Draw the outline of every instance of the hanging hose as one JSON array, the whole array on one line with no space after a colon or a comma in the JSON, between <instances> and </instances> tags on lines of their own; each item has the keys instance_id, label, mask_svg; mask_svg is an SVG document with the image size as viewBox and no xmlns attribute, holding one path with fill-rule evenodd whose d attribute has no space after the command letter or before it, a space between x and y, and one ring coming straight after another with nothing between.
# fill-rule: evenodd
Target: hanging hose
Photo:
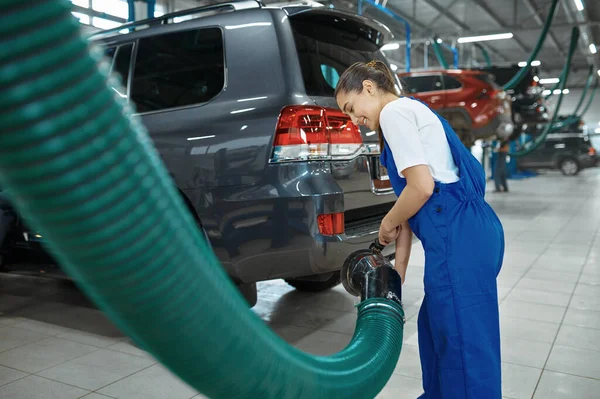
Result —
<instances>
[{"instance_id":1,"label":"hanging hose","mask_svg":"<svg viewBox=\"0 0 600 399\"><path fill-rule=\"evenodd\" d=\"M527 61L527 66L520 69L518 73L508 82L503 86L503 90L509 90L513 89L519 85L522 80L526 75L529 71L531 67L531 63L535 60L538 54L542 47L552 22L555 11L558 4L559 0L553 0L547 19L542 29L540 36L536 45L529 57Z\"/></svg>"},{"instance_id":2,"label":"hanging hose","mask_svg":"<svg viewBox=\"0 0 600 399\"><path fill-rule=\"evenodd\" d=\"M443 69L449 69L449 65L446 60L443 53L442 49L440 45L437 41L437 37L432 40L432 46L436 57Z\"/></svg>"},{"instance_id":3,"label":"hanging hose","mask_svg":"<svg viewBox=\"0 0 600 399\"><path fill-rule=\"evenodd\" d=\"M284 342L251 312L200 233L139 120L130 116L132 110L108 85L107 68L99 51L90 51L66 0L4 0L0 4L0 185L11 191L11 200L29 223L47 239L49 249L67 274L119 328L191 386L211 398L374 398L382 388L395 368L401 350L403 333L403 310L399 301L376 297L360 302L355 333L349 345L340 353L327 357L305 354Z\"/></svg>"},{"instance_id":4,"label":"hanging hose","mask_svg":"<svg viewBox=\"0 0 600 399\"><path fill-rule=\"evenodd\" d=\"M573 56L580 36L580 32L578 27L573 27L572 31L570 44L566 62L560 79L560 93L552 119L545 127L542 133L533 141L526 143L526 147L523 149L509 154L507 155L517 157L527 155L536 149L540 144L544 142L548 134L555 129L556 124L562 101L564 95L564 91L568 78Z\"/></svg>"},{"instance_id":5,"label":"hanging hose","mask_svg":"<svg viewBox=\"0 0 600 399\"><path fill-rule=\"evenodd\" d=\"M487 66L488 67L492 67L492 62L488 52L487 51L484 46L477 42L474 43L474 46L480 49L486 62Z\"/></svg>"}]
</instances>

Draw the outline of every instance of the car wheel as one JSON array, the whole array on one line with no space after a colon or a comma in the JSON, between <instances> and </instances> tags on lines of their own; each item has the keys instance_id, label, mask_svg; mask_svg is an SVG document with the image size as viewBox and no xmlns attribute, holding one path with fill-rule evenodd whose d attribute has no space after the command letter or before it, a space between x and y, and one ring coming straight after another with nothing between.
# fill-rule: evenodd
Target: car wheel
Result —
<instances>
[{"instance_id":1,"label":"car wheel","mask_svg":"<svg viewBox=\"0 0 600 399\"><path fill-rule=\"evenodd\" d=\"M572 176L577 175L580 170L579 165L575 159L571 158L564 158L560 163L559 167L564 176Z\"/></svg>"},{"instance_id":2,"label":"car wheel","mask_svg":"<svg viewBox=\"0 0 600 399\"><path fill-rule=\"evenodd\" d=\"M327 290L336 286L341 283L341 276L339 271L320 275L310 276L302 278L294 279L285 279L286 282L297 290L307 292L319 292Z\"/></svg>"}]
</instances>

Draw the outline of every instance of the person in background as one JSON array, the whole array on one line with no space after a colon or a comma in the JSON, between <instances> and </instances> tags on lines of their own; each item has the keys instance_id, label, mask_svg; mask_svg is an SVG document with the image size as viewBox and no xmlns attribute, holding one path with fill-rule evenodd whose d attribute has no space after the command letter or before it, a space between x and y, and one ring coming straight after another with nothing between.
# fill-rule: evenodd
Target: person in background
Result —
<instances>
[{"instance_id":1,"label":"person in background","mask_svg":"<svg viewBox=\"0 0 600 399\"><path fill-rule=\"evenodd\" d=\"M379 237L380 244L396 243L396 269L404 282L406 275L413 233L421 240L425 253L424 284L425 295L418 315L418 336L424 394L419 399L501 399L501 361L497 277L502 265L504 253L504 234L502 224L494 211L484 199L486 179L483 167L464 145L450 125L424 103L402 96L397 92L394 77L386 64L380 61L351 65L340 78L335 93L338 106L354 123L379 133L382 165L386 168L398 200L381 222Z\"/></svg>"},{"instance_id":2,"label":"person in background","mask_svg":"<svg viewBox=\"0 0 600 399\"><path fill-rule=\"evenodd\" d=\"M508 174L506 161L509 151L508 141L503 140L499 141L495 151L497 154L494 171L495 193L504 192L508 192L507 177Z\"/></svg>"}]
</instances>

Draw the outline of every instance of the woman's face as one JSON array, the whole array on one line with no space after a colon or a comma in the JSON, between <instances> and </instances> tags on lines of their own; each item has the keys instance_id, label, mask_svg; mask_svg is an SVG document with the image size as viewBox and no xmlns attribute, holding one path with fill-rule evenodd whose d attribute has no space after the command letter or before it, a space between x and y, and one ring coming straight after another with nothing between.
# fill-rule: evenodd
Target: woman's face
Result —
<instances>
[{"instance_id":1,"label":"woman's face","mask_svg":"<svg viewBox=\"0 0 600 399\"><path fill-rule=\"evenodd\" d=\"M366 80L363 83L363 88L361 92L340 92L336 99L338 106L344 113L349 116L354 124L364 126L371 130L377 130L379 126L379 116L382 109L382 103L379 91L372 81Z\"/></svg>"}]
</instances>

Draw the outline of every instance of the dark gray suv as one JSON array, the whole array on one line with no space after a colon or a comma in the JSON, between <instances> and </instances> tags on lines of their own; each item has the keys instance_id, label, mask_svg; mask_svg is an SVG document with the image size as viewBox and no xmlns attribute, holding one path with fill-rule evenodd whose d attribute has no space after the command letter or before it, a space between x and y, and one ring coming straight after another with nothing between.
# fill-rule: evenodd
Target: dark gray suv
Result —
<instances>
[{"instance_id":1,"label":"dark gray suv","mask_svg":"<svg viewBox=\"0 0 600 399\"><path fill-rule=\"evenodd\" d=\"M120 75L123 85L112 88L135 107L180 192L228 273L253 305L256 300L256 282L280 277L299 290L318 291L337 285L343 261L351 252L368 246L377 235L380 221L396 200L387 177L379 165L379 152L376 132L360 131L337 109L333 95L338 76L354 62L385 58L379 48L392 36L385 26L358 16L322 7L267 7L256 1L241 1L179 12L101 32L90 39L103 47L113 74Z\"/></svg>"}]
</instances>

